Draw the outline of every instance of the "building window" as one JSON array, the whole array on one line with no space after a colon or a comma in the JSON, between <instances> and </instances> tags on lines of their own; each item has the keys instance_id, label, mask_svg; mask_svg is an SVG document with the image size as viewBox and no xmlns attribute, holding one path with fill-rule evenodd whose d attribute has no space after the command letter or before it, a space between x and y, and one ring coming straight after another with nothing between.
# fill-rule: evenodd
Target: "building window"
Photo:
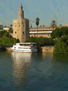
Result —
<instances>
[{"instance_id":1,"label":"building window","mask_svg":"<svg viewBox=\"0 0 68 91\"><path fill-rule=\"evenodd\" d=\"M48 36L50 35L49 33Z\"/></svg>"}]
</instances>

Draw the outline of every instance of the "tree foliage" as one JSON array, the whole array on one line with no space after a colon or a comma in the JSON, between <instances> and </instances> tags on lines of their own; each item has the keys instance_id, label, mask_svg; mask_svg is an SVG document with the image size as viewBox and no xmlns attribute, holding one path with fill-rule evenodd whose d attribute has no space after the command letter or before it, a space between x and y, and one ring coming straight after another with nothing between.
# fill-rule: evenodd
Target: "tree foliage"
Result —
<instances>
[{"instance_id":1,"label":"tree foliage","mask_svg":"<svg viewBox=\"0 0 68 91\"><path fill-rule=\"evenodd\" d=\"M9 28L9 33L13 33L13 29L11 28Z\"/></svg>"},{"instance_id":2,"label":"tree foliage","mask_svg":"<svg viewBox=\"0 0 68 91\"><path fill-rule=\"evenodd\" d=\"M51 36L53 38L59 38L65 36L63 35L68 35L68 27L64 27L60 28L56 28L52 33Z\"/></svg>"},{"instance_id":3,"label":"tree foliage","mask_svg":"<svg viewBox=\"0 0 68 91\"><path fill-rule=\"evenodd\" d=\"M37 43L38 46L42 46L49 45L54 45L54 40L53 40L50 38L37 37L33 37L29 38L25 41L28 42L33 42Z\"/></svg>"},{"instance_id":4,"label":"tree foliage","mask_svg":"<svg viewBox=\"0 0 68 91\"><path fill-rule=\"evenodd\" d=\"M0 37L5 37L3 36L10 37L11 39L12 36L8 33L10 32L4 31L0 31Z\"/></svg>"},{"instance_id":5,"label":"tree foliage","mask_svg":"<svg viewBox=\"0 0 68 91\"><path fill-rule=\"evenodd\" d=\"M64 35L64 36L58 39L56 45L55 44L55 48L54 52L63 53L64 53L68 52L68 35Z\"/></svg>"},{"instance_id":6,"label":"tree foliage","mask_svg":"<svg viewBox=\"0 0 68 91\"><path fill-rule=\"evenodd\" d=\"M14 38L12 38L12 37L9 33L9 32L4 31L0 31L0 45L6 46L10 46L16 43L17 42L18 42L20 41Z\"/></svg>"},{"instance_id":7,"label":"tree foliage","mask_svg":"<svg viewBox=\"0 0 68 91\"><path fill-rule=\"evenodd\" d=\"M54 39L58 39L56 41L55 48L54 52L57 53L55 52L63 53L68 52L68 27L61 27L63 28L58 28L53 31L51 35L51 37Z\"/></svg>"},{"instance_id":8,"label":"tree foliage","mask_svg":"<svg viewBox=\"0 0 68 91\"><path fill-rule=\"evenodd\" d=\"M37 27L38 27L40 19L39 18L38 16L36 19L36 23Z\"/></svg>"}]
</instances>

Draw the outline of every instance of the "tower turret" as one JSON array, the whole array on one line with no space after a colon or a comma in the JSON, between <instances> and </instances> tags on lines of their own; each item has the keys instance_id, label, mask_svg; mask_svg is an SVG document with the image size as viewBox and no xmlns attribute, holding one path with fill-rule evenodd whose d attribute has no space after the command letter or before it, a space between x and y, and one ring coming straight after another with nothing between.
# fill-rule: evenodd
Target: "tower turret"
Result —
<instances>
[{"instance_id":1,"label":"tower turret","mask_svg":"<svg viewBox=\"0 0 68 91\"><path fill-rule=\"evenodd\" d=\"M20 5L20 9L18 15L19 18L24 18L24 14L23 7L24 6Z\"/></svg>"}]
</instances>

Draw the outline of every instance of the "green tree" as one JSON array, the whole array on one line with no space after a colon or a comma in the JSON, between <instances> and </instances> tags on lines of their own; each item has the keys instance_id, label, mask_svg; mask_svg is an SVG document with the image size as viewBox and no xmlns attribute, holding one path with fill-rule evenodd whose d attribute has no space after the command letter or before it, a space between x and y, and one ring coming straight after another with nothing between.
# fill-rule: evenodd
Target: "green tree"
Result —
<instances>
[{"instance_id":1,"label":"green tree","mask_svg":"<svg viewBox=\"0 0 68 91\"><path fill-rule=\"evenodd\" d=\"M40 19L39 18L38 16L36 19L36 23L37 27L38 27Z\"/></svg>"},{"instance_id":2,"label":"green tree","mask_svg":"<svg viewBox=\"0 0 68 91\"><path fill-rule=\"evenodd\" d=\"M59 38L65 36L63 35L68 35L68 27L64 27L60 28L56 28L52 33L51 36L53 38Z\"/></svg>"},{"instance_id":3,"label":"green tree","mask_svg":"<svg viewBox=\"0 0 68 91\"><path fill-rule=\"evenodd\" d=\"M59 41L58 39L55 45L55 49L54 51L56 54L56 52L60 53L64 53L68 52L68 35L64 35L63 37L59 38Z\"/></svg>"},{"instance_id":4,"label":"green tree","mask_svg":"<svg viewBox=\"0 0 68 91\"><path fill-rule=\"evenodd\" d=\"M10 32L4 31L0 31L0 37L6 36L7 37L13 37L8 33Z\"/></svg>"},{"instance_id":5,"label":"green tree","mask_svg":"<svg viewBox=\"0 0 68 91\"><path fill-rule=\"evenodd\" d=\"M54 40L53 40L50 38L37 37L33 37L29 38L25 41L28 42L34 42L39 46L52 45L54 45Z\"/></svg>"},{"instance_id":6,"label":"green tree","mask_svg":"<svg viewBox=\"0 0 68 91\"><path fill-rule=\"evenodd\" d=\"M4 31L0 31L0 45L6 46L10 46L20 41L14 38L12 38L12 37L9 33L9 32Z\"/></svg>"},{"instance_id":7,"label":"green tree","mask_svg":"<svg viewBox=\"0 0 68 91\"><path fill-rule=\"evenodd\" d=\"M9 28L9 33L13 33L13 29L11 28Z\"/></svg>"}]
</instances>

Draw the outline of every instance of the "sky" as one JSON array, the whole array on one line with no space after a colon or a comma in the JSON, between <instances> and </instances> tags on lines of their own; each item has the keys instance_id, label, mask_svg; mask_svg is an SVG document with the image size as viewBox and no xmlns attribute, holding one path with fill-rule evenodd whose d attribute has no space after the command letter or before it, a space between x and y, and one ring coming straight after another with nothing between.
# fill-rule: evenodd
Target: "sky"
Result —
<instances>
[{"instance_id":1,"label":"sky","mask_svg":"<svg viewBox=\"0 0 68 91\"><path fill-rule=\"evenodd\" d=\"M23 6L25 19L26 18L28 18L30 22L30 25L33 24L31 25L35 26L35 21L37 16L38 17L40 18L40 25L42 25L49 26L52 20L56 20L58 26L60 24L64 25L68 24L68 0L0 0L0 24L7 25L13 24L13 19L17 18L18 16L19 7L22 3Z\"/></svg>"}]
</instances>

